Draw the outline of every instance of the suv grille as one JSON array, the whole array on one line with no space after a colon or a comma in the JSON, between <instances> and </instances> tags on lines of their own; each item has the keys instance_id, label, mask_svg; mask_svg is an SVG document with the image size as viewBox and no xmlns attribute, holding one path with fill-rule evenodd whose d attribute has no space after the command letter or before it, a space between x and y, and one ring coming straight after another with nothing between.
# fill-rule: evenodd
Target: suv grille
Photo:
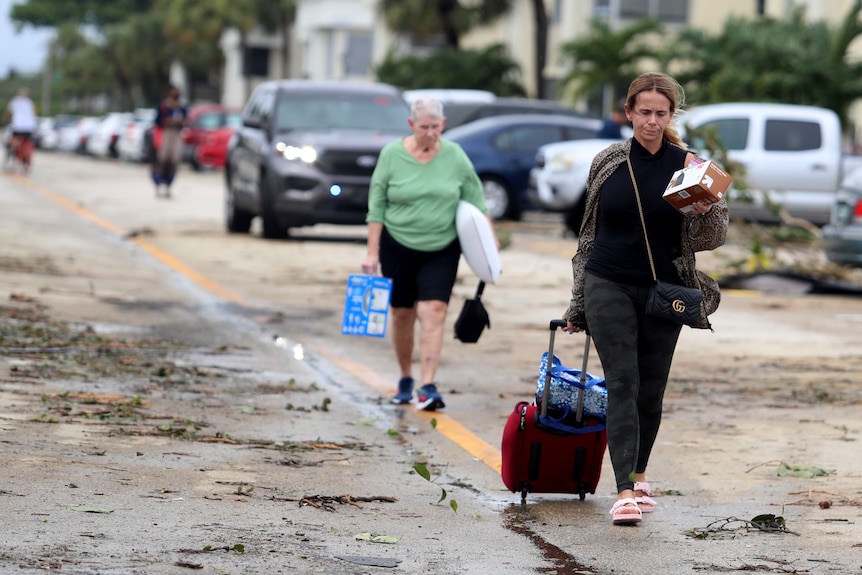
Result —
<instances>
[{"instance_id":1,"label":"suv grille","mask_svg":"<svg viewBox=\"0 0 862 575\"><path fill-rule=\"evenodd\" d=\"M377 158L379 152L327 150L319 156L316 163L324 173L337 174L340 176L365 176L370 177L373 173ZM374 163L369 161L370 157L374 159ZM365 161L358 161L361 157Z\"/></svg>"}]
</instances>

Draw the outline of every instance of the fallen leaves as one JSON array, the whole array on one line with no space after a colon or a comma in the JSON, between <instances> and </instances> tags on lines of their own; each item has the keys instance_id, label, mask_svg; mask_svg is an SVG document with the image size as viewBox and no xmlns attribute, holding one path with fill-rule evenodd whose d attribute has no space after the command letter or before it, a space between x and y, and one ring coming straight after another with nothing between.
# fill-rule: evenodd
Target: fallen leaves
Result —
<instances>
[{"instance_id":1,"label":"fallen leaves","mask_svg":"<svg viewBox=\"0 0 862 575\"><path fill-rule=\"evenodd\" d=\"M354 535L354 539L358 541L367 541L376 543L380 543L393 544L398 542L399 538L391 536L379 535L374 535L370 533L362 533Z\"/></svg>"},{"instance_id":2,"label":"fallen leaves","mask_svg":"<svg viewBox=\"0 0 862 575\"><path fill-rule=\"evenodd\" d=\"M754 466L748 469L746 473L763 466L777 466L776 474L778 477L789 475L802 478L809 478L832 475L836 474L836 470L827 470L816 466L794 465L781 461L776 460L763 463Z\"/></svg>"}]
</instances>

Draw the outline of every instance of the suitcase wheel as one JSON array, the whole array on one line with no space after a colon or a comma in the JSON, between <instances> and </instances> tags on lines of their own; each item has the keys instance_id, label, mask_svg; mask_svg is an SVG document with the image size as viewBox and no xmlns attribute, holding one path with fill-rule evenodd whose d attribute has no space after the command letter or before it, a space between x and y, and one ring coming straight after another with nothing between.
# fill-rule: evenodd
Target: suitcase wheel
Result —
<instances>
[{"instance_id":1,"label":"suitcase wheel","mask_svg":"<svg viewBox=\"0 0 862 575\"><path fill-rule=\"evenodd\" d=\"M525 482L521 485L521 503L522 505L526 503L527 494L529 493L529 483Z\"/></svg>"},{"instance_id":2,"label":"suitcase wheel","mask_svg":"<svg viewBox=\"0 0 862 575\"><path fill-rule=\"evenodd\" d=\"M578 493L581 501L585 500L586 494L586 485L582 483L583 484L580 484Z\"/></svg>"}]
</instances>

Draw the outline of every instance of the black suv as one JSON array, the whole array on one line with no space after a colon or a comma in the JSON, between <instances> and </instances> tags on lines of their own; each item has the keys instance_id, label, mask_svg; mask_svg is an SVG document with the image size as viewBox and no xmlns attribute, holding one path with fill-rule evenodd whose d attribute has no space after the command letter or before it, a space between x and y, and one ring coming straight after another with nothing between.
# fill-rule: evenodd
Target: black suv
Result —
<instances>
[{"instance_id":1,"label":"black suv","mask_svg":"<svg viewBox=\"0 0 862 575\"><path fill-rule=\"evenodd\" d=\"M273 239L286 238L289 228L325 223L336 224L364 224L366 215L369 183L380 151L386 143L409 134L407 119L410 111L399 90L391 85L299 80L282 80L263 83L257 87L244 108L242 125L236 130L229 144L225 170L226 184L226 227L232 233L248 233L253 217L260 216L263 237Z\"/></svg>"}]
</instances>

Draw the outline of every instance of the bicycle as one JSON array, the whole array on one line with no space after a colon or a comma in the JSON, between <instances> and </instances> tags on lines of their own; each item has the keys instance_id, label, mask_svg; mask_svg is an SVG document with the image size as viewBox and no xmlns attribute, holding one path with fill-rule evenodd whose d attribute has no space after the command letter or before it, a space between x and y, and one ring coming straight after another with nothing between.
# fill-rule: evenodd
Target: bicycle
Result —
<instances>
[{"instance_id":1,"label":"bicycle","mask_svg":"<svg viewBox=\"0 0 862 575\"><path fill-rule=\"evenodd\" d=\"M34 146L32 139L29 135L13 133L7 147L7 170L12 171L17 171L26 175L29 172L32 160Z\"/></svg>"}]
</instances>

